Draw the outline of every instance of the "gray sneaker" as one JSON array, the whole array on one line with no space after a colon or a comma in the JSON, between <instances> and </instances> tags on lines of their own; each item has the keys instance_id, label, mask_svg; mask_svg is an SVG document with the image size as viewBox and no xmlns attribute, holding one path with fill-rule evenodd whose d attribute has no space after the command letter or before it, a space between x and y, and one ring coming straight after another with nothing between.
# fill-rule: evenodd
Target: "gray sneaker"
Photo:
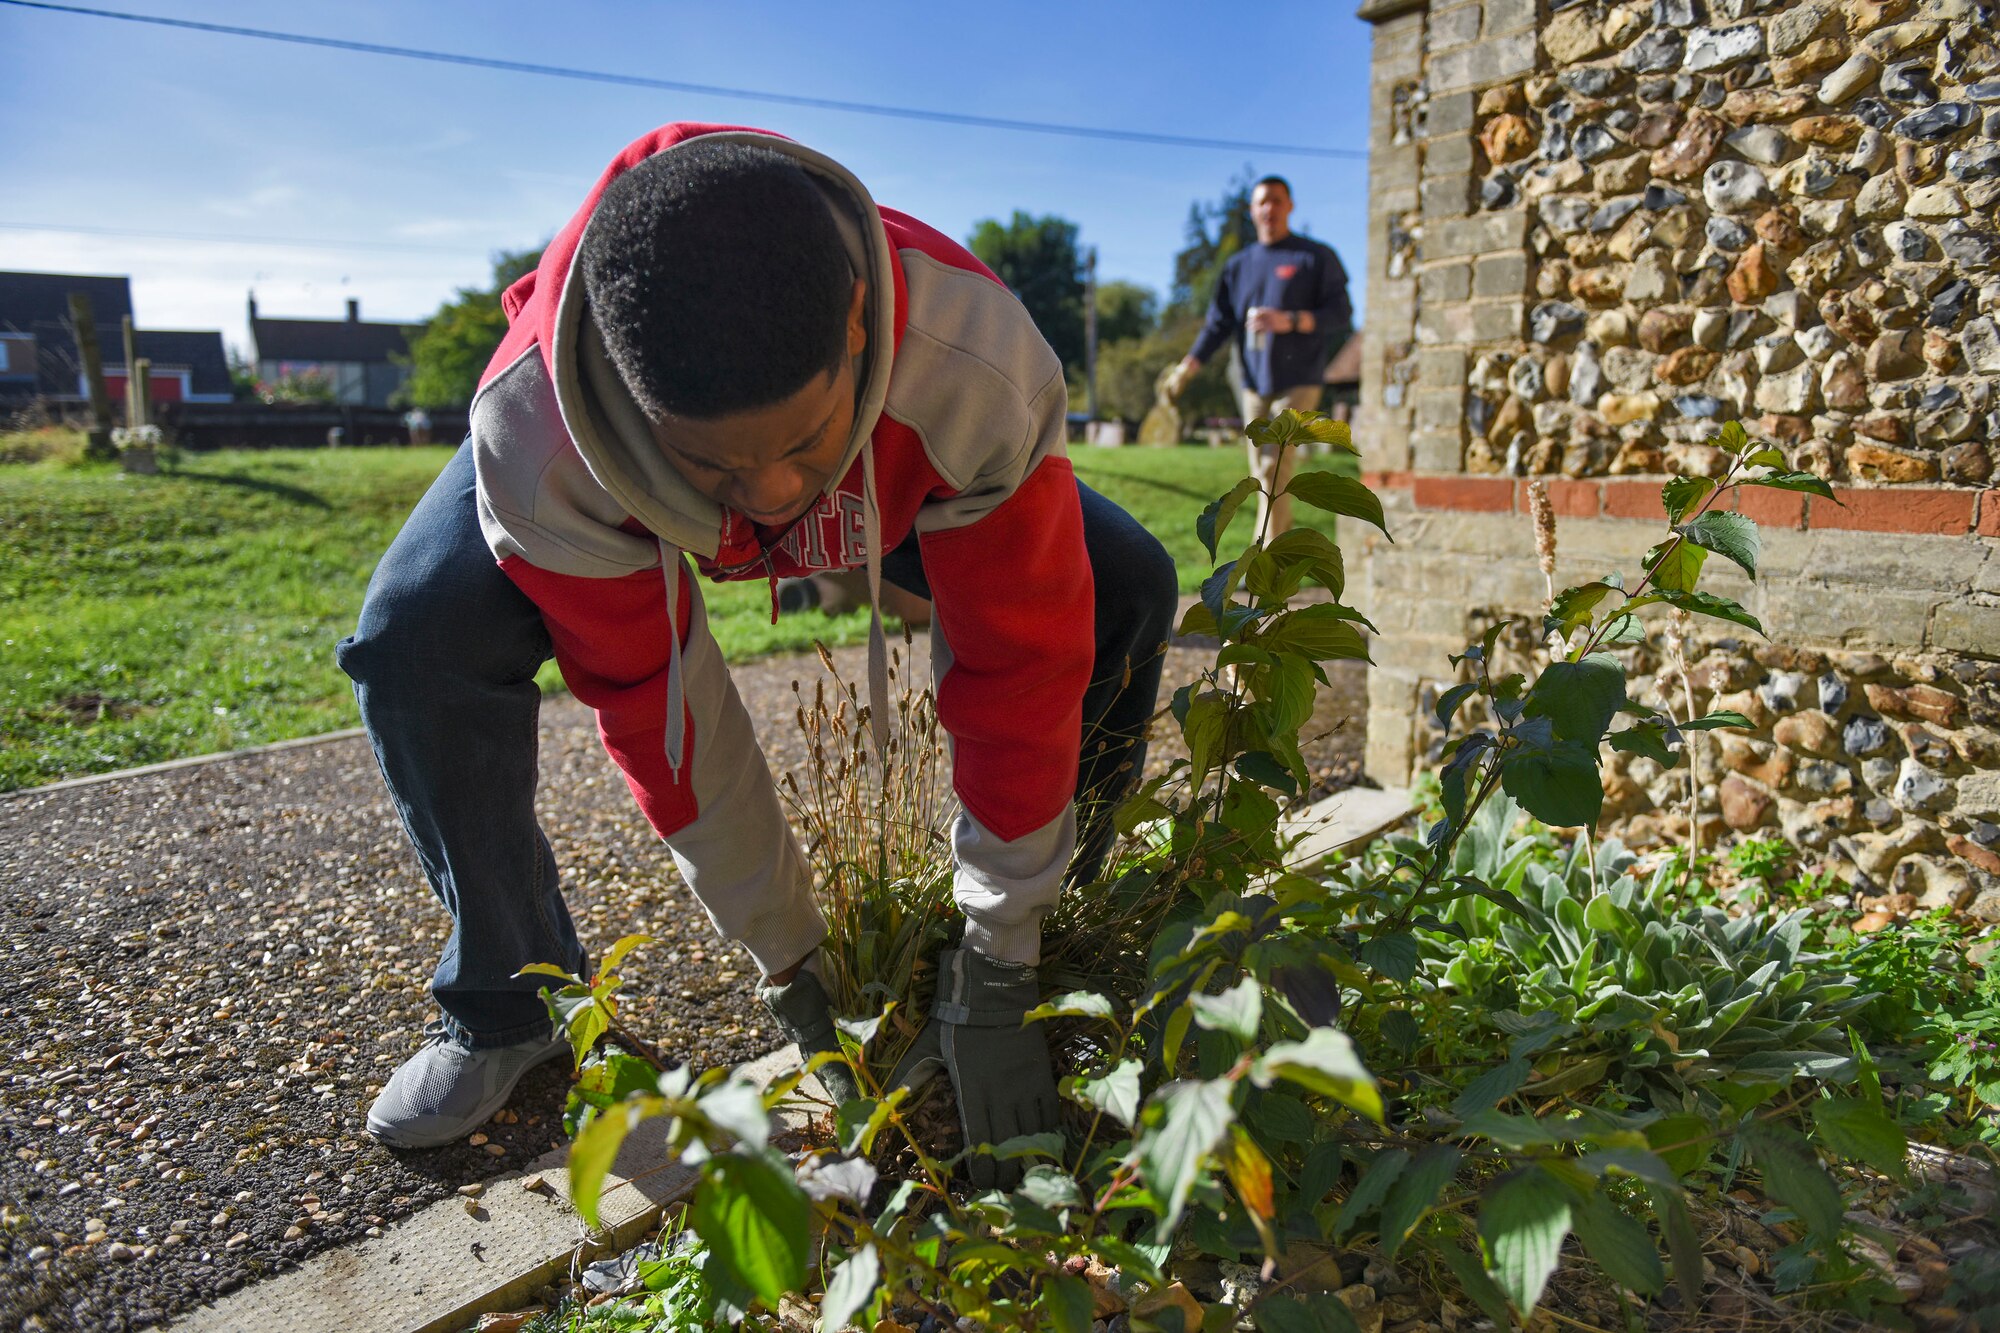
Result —
<instances>
[{"instance_id":1,"label":"gray sneaker","mask_svg":"<svg viewBox=\"0 0 2000 1333\"><path fill-rule=\"evenodd\" d=\"M522 1076L530 1069L570 1050L568 1039L558 1036L489 1049L469 1050L453 1041L440 1021L426 1025L424 1046L397 1069L372 1105L367 1118L367 1131L378 1141L395 1148L418 1149L441 1147L466 1136L485 1122L506 1103Z\"/></svg>"}]
</instances>

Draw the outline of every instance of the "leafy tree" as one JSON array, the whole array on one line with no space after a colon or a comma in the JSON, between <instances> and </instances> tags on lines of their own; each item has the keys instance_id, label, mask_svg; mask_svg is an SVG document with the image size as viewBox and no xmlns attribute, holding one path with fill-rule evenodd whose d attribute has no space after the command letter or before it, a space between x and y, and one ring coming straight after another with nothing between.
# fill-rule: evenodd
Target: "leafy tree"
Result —
<instances>
[{"instance_id":1,"label":"leafy tree","mask_svg":"<svg viewBox=\"0 0 2000 1333\"><path fill-rule=\"evenodd\" d=\"M1169 316L1200 318L1205 313L1223 264L1257 238L1249 204L1255 177L1247 168L1215 203L1192 202L1185 231L1187 244L1175 257L1173 283L1169 296Z\"/></svg>"},{"instance_id":2,"label":"leafy tree","mask_svg":"<svg viewBox=\"0 0 2000 1333\"><path fill-rule=\"evenodd\" d=\"M1084 285L1082 260L1077 241L1078 224L1053 215L1038 218L1018 209L1007 224L994 219L981 220L968 240L968 248L1020 297L1039 330L1066 366L1081 367L1084 359Z\"/></svg>"},{"instance_id":3,"label":"leafy tree","mask_svg":"<svg viewBox=\"0 0 2000 1333\"><path fill-rule=\"evenodd\" d=\"M1158 297L1152 289L1139 284L1122 281L1111 281L1099 285L1096 291L1097 329L1100 346L1127 339L1142 338L1154 332L1158 318Z\"/></svg>"},{"instance_id":4,"label":"leafy tree","mask_svg":"<svg viewBox=\"0 0 2000 1333\"><path fill-rule=\"evenodd\" d=\"M428 407L462 407L469 403L477 387L479 377L507 331L507 322L499 300L504 289L536 267L542 253L538 250L499 253L494 262L494 280L491 289L460 288L455 299L442 305L411 344L408 361L412 372L398 396L409 405Z\"/></svg>"}]
</instances>

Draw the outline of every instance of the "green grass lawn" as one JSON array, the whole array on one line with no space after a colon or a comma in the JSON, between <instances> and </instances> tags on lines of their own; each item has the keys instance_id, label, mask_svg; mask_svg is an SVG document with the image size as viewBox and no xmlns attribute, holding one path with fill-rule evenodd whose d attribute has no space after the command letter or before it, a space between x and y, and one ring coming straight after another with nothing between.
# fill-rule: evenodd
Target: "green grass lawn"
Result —
<instances>
[{"instance_id":1,"label":"green grass lawn","mask_svg":"<svg viewBox=\"0 0 2000 1333\"><path fill-rule=\"evenodd\" d=\"M333 659L334 642L351 630L373 565L449 454L449 449L234 452L190 456L176 474L130 477L113 467L22 464L0 467L0 791L73 776L308 735L358 722L347 681ZM1191 592L1208 571L1192 525L1202 506L1241 476L1242 456L1236 449L1079 449L1075 453L1078 474L1162 537L1179 562L1182 588ZM717 637L732 660L865 636L865 615L792 617L770 624L768 584L704 584Z\"/></svg>"}]
</instances>

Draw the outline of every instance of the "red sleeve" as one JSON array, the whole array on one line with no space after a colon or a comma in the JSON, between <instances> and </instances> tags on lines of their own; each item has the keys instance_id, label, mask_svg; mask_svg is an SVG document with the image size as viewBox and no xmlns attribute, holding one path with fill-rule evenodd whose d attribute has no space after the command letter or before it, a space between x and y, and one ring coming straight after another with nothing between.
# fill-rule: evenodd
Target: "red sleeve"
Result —
<instances>
[{"instance_id":1,"label":"red sleeve","mask_svg":"<svg viewBox=\"0 0 2000 1333\"><path fill-rule=\"evenodd\" d=\"M1074 794L1079 757L1083 697L1095 654L1094 593L1075 478L1067 458L1049 456L997 508L969 526L926 533L920 538L926 576L952 660L937 696L940 721L955 742L954 785L967 811L999 837L1011 841L1041 828L1060 815Z\"/></svg>"},{"instance_id":2,"label":"red sleeve","mask_svg":"<svg viewBox=\"0 0 2000 1333\"><path fill-rule=\"evenodd\" d=\"M549 573L514 555L501 562L501 568L541 609L564 679L577 698L596 711L602 743L618 765L648 821L664 839L685 827L698 815L692 782L688 779L696 737L692 711L687 712L685 762L678 776L666 756L665 727L670 628L665 609L665 582L658 567L617 578L590 578ZM686 646L692 623L692 577L682 577L676 620Z\"/></svg>"}]
</instances>

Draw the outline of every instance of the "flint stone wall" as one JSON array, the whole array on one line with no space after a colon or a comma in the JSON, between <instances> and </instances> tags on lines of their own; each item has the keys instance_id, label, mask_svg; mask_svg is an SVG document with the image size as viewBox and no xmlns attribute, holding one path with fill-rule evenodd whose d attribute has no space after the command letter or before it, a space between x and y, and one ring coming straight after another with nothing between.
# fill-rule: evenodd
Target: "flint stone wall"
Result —
<instances>
[{"instance_id":1,"label":"flint stone wall","mask_svg":"<svg viewBox=\"0 0 2000 1333\"><path fill-rule=\"evenodd\" d=\"M1544 598L1520 477L1549 478L1561 517L1557 587L1636 564L1663 530L1658 484L1668 473L1719 474L1725 459L1704 441L1735 418L1833 485L1841 503L1761 491L1742 502L1765 530L1764 578L1756 587L1709 573L1762 618L1772 640L1702 628L1690 672L1698 706L1741 707L1758 731L1707 743L1701 801L1708 833L1783 832L1832 860L1863 891L2000 907L2000 497L1991 490L2000 396L2000 7L1963 0L1635 0L1631 3L1373 0L1360 13L1375 24L1366 362L1356 431L1399 540L1368 543L1354 590L1382 628L1368 720L1370 774L1405 782L1441 742L1425 705L1453 675L1446 659L1493 617L1537 618ZM1678 836L1670 797L1687 778L1619 757L1606 784L1612 807L1638 839ZM1664 690L1683 714L1686 694L1657 636L1635 655L1636 697Z\"/></svg>"}]
</instances>

